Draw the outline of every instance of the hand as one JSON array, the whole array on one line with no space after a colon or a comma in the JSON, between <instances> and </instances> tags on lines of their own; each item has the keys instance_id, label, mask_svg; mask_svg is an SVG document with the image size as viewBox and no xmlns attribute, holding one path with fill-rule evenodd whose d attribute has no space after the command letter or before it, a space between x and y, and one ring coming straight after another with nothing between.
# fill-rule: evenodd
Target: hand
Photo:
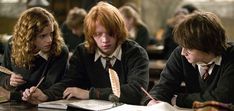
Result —
<instances>
[{"instance_id":1,"label":"hand","mask_svg":"<svg viewBox=\"0 0 234 111\"><path fill-rule=\"evenodd\" d=\"M31 89L26 89L23 93L23 95L22 100L26 101L32 104L38 104L42 102L49 100L48 99L47 95L44 94L40 89L33 86L34 87L29 88Z\"/></svg>"},{"instance_id":2,"label":"hand","mask_svg":"<svg viewBox=\"0 0 234 111\"><path fill-rule=\"evenodd\" d=\"M23 77L21 75L17 74L12 74L10 78L10 84L11 86L16 87L25 83L27 82L24 80L23 81Z\"/></svg>"},{"instance_id":3,"label":"hand","mask_svg":"<svg viewBox=\"0 0 234 111\"><path fill-rule=\"evenodd\" d=\"M63 98L69 99L73 97L81 99L89 99L89 92L90 91L86 90L80 88L74 87L70 87L66 89L63 94Z\"/></svg>"},{"instance_id":4,"label":"hand","mask_svg":"<svg viewBox=\"0 0 234 111\"><path fill-rule=\"evenodd\" d=\"M149 106L159 103L161 101L150 100L148 104L146 105Z\"/></svg>"}]
</instances>

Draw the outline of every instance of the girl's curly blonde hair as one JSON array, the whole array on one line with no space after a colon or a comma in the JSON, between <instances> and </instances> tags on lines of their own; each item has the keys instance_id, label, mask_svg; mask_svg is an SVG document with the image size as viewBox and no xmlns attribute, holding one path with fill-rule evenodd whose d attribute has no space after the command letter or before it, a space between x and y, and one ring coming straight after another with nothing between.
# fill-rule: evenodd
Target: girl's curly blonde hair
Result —
<instances>
[{"instance_id":1,"label":"girl's curly blonde hair","mask_svg":"<svg viewBox=\"0 0 234 111\"><path fill-rule=\"evenodd\" d=\"M34 7L27 10L21 14L19 19L14 27L13 34L12 43L11 41L12 46L12 50L11 61L18 67L30 68L33 66L32 62L34 59L34 55L35 55L34 51L36 47L34 44L34 40L36 39L37 35L43 31L43 29L49 25L53 25L54 29L53 36L52 45L51 49L49 53L49 56L53 55L57 56L61 53L62 47L64 44L58 24L55 19L53 15L51 13L44 9L39 7Z\"/></svg>"}]
</instances>

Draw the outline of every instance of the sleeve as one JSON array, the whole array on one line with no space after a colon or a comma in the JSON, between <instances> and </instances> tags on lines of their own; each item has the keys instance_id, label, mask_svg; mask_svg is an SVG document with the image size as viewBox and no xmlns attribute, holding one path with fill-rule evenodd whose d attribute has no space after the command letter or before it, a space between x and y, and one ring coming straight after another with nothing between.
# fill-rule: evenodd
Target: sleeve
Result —
<instances>
[{"instance_id":1,"label":"sleeve","mask_svg":"<svg viewBox=\"0 0 234 111\"><path fill-rule=\"evenodd\" d=\"M231 61L227 64L220 64L222 65L221 72L216 72L216 74L221 73L219 78L215 78L219 80L214 80L213 84L216 84L215 87L211 88L207 88L204 92L193 93L183 94L178 94L176 102L177 106L186 107L192 107L193 102L195 101L199 101L201 102L206 101L213 100L225 103L229 103L234 104L234 86L231 84L233 84L234 76L234 65L233 61Z\"/></svg>"},{"instance_id":2,"label":"sleeve","mask_svg":"<svg viewBox=\"0 0 234 111\"><path fill-rule=\"evenodd\" d=\"M153 88L149 91L150 95L156 99L170 103L171 103L171 100L174 95L176 91L177 90L179 89L181 82L183 78L183 71L182 66L183 68L181 61L180 49L178 47L172 54L168 60L166 65L162 72L161 71L159 83L153 86ZM142 104L146 105L150 100L150 98L149 97L145 97L142 102Z\"/></svg>"},{"instance_id":3,"label":"sleeve","mask_svg":"<svg viewBox=\"0 0 234 111\"><path fill-rule=\"evenodd\" d=\"M0 86L1 86L9 91L10 91L10 100L21 100L22 94L21 92L13 90L16 88L10 85L10 76L1 72L0 73ZM2 66L7 68L11 70L12 70L11 63L12 65L11 60L11 44L10 46L11 39L9 39L7 45L6 44L5 49L3 57L3 61Z\"/></svg>"},{"instance_id":4,"label":"sleeve","mask_svg":"<svg viewBox=\"0 0 234 111\"><path fill-rule=\"evenodd\" d=\"M61 81L55 84L48 89L47 89L43 91L48 97L48 101L60 99L62 99L63 95L63 91L68 87L83 86L87 83L88 83L86 77L85 77L80 74L79 75L76 73L84 72L83 70L85 69L80 60L80 58L78 54L78 50L76 49L73 54L69 61L69 69L66 71L64 76Z\"/></svg>"},{"instance_id":5,"label":"sleeve","mask_svg":"<svg viewBox=\"0 0 234 111\"><path fill-rule=\"evenodd\" d=\"M48 87L49 88L43 87L45 88L41 90L46 94L47 94L48 98L52 99L51 100L59 99L63 96L59 95L62 91L62 87L60 90L60 88L56 89L58 90L55 92L56 94L51 93L48 93L53 89L53 85L61 81L65 74L68 69L68 51L67 47L64 46L60 55L51 60L51 62L50 67L47 73L47 78L49 78L45 80L41 86L43 86L43 85ZM57 93L56 93L57 92L58 92L58 94Z\"/></svg>"},{"instance_id":6,"label":"sleeve","mask_svg":"<svg viewBox=\"0 0 234 111\"><path fill-rule=\"evenodd\" d=\"M11 65L11 57L10 59L11 55L10 52L11 54L10 42L11 38L8 42L8 43L5 48L5 51L3 57L3 61L2 66L8 68L10 70L12 70ZM13 87L10 86L10 75L6 74L2 72L0 72L0 86L1 86L6 89L9 90L13 88Z\"/></svg>"},{"instance_id":7,"label":"sleeve","mask_svg":"<svg viewBox=\"0 0 234 111\"><path fill-rule=\"evenodd\" d=\"M144 94L141 90L140 88L141 86L146 89L147 89L149 80L149 67L148 69L149 61L148 56L146 52L143 48L137 47L138 48L131 49L126 51L126 56L123 56L121 61L122 61L125 67L126 72L124 72L125 75L127 80L126 84L121 84L121 93L119 101L124 103L133 104L140 104L140 102ZM108 100L109 95L113 93L112 92L111 88L91 88L90 94L90 98Z\"/></svg>"}]
</instances>

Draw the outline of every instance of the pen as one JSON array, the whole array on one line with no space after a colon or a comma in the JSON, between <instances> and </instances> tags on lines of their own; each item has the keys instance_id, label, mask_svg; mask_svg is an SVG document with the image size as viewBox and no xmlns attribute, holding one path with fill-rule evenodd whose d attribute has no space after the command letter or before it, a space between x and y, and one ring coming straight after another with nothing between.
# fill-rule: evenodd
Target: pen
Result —
<instances>
[{"instance_id":1,"label":"pen","mask_svg":"<svg viewBox=\"0 0 234 111\"><path fill-rule=\"evenodd\" d=\"M45 76L43 76L38 83L35 88L31 93L35 92L36 90L42 82L44 80Z\"/></svg>"},{"instance_id":2,"label":"pen","mask_svg":"<svg viewBox=\"0 0 234 111\"><path fill-rule=\"evenodd\" d=\"M141 89L151 100L157 101L159 100L154 99L143 87L140 87Z\"/></svg>"}]
</instances>

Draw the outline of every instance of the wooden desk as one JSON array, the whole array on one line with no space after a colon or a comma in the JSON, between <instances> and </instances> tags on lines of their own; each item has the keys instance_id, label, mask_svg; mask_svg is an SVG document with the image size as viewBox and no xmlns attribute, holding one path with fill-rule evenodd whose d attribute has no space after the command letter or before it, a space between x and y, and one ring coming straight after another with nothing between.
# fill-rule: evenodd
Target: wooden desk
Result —
<instances>
[{"instance_id":1,"label":"wooden desk","mask_svg":"<svg viewBox=\"0 0 234 111\"><path fill-rule=\"evenodd\" d=\"M148 90L149 90L151 89L153 85L157 84L159 81L160 76L161 72L165 66L166 64L166 60L150 60L149 65L149 85Z\"/></svg>"},{"instance_id":2,"label":"wooden desk","mask_svg":"<svg viewBox=\"0 0 234 111\"><path fill-rule=\"evenodd\" d=\"M70 106L67 110L55 109L50 109L42 108L38 108L37 105L33 105L26 102L7 102L5 103L0 103L0 111L83 111L85 110L70 108Z\"/></svg>"},{"instance_id":3,"label":"wooden desk","mask_svg":"<svg viewBox=\"0 0 234 111\"><path fill-rule=\"evenodd\" d=\"M151 45L147 46L146 50L150 59L155 59L153 60L159 59L163 59L164 57L163 56L163 52L164 46L162 45L157 45L159 46L154 45Z\"/></svg>"}]
</instances>

